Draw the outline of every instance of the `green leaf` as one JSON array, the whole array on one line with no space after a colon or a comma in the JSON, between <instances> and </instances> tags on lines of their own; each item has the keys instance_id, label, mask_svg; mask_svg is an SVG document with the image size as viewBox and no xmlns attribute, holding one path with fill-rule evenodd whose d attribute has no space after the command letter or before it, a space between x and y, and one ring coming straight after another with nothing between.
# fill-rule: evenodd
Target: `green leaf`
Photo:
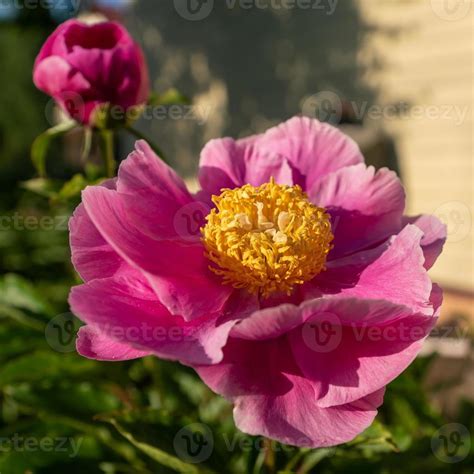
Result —
<instances>
[{"instance_id":1,"label":"green leaf","mask_svg":"<svg viewBox=\"0 0 474 474\"><path fill-rule=\"evenodd\" d=\"M79 197L83 189L90 184L84 176L80 174L76 174L70 180L65 183L59 192L57 198L61 200L67 201L71 199Z\"/></svg>"},{"instance_id":2,"label":"green leaf","mask_svg":"<svg viewBox=\"0 0 474 474\"><path fill-rule=\"evenodd\" d=\"M89 157L92 145L93 133L92 129L89 127L85 127L84 130L83 144L81 154L81 162L85 162L88 158Z\"/></svg>"},{"instance_id":3,"label":"green leaf","mask_svg":"<svg viewBox=\"0 0 474 474\"><path fill-rule=\"evenodd\" d=\"M331 456L335 454L336 448L322 448L313 451L305 457L304 461L301 467L298 471L299 473L304 474L308 473L310 470L324 459Z\"/></svg>"},{"instance_id":4,"label":"green leaf","mask_svg":"<svg viewBox=\"0 0 474 474\"><path fill-rule=\"evenodd\" d=\"M0 325L0 355L2 363L6 359L26 353L44 347L44 325L35 320L30 324L27 323L21 326L12 321L11 322L3 321ZM2 313L2 309L0 305L0 314Z\"/></svg>"},{"instance_id":5,"label":"green leaf","mask_svg":"<svg viewBox=\"0 0 474 474\"><path fill-rule=\"evenodd\" d=\"M368 428L351 442L346 445L349 447L355 447L364 452L364 454L370 457L372 454L381 452L383 453L394 452L398 452L399 450L390 432L387 427L377 420L375 420L369 428Z\"/></svg>"},{"instance_id":6,"label":"green leaf","mask_svg":"<svg viewBox=\"0 0 474 474\"><path fill-rule=\"evenodd\" d=\"M175 88L171 88L162 94L152 93L148 102L148 104L152 106L163 105L186 105L191 103L190 99Z\"/></svg>"},{"instance_id":7,"label":"green leaf","mask_svg":"<svg viewBox=\"0 0 474 474\"><path fill-rule=\"evenodd\" d=\"M41 196L48 198L52 198L56 196L61 187L62 183L59 181L55 181L50 179L40 178L35 178L21 183L22 188Z\"/></svg>"},{"instance_id":8,"label":"green leaf","mask_svg":"<svg viewBox=\"0 0 474 474\"><path fill-rule=\"evenodd\" d=\"M77 123L73 121L68 121L51 128L38 136L34 141L31 150L31 159L40 177L46 177L46 157L52 140L61 136L76 127Z\"/></svg>"},{"instance_id":9,"label":"green leaf","mask_svg":"<svg viewBox=\"0 0 474 474\"><path fill-rule=\"evenodd\" d=\"M121 435L137 448L152 459L162 465L175 470L176 472L186 474L199 474L210 473L213 471L206 470L190 464L188 464L158 448L147 443L138 440L129 432L115 419L110 417L103 420L107 421L113 425Z\"/></svg>"},{"instance_id":10,"label":"green leaf","mask_svg":"<svg viewBox=\"0 0 474 474\"><path fill-rule=\"evenodd\" d=\"M53 314L53 309L49 304L29 281L18 275L14 274L7 274L0 278L0 304L13 307L27 310L37 314Z\"/></svg>"},{"instance_id":11,"label":"green leaf","mask_svg":"<svg viewBox=\"0 0 474 474\"><path fill-rule=\"evenodd\" d=\"M48 378L64 378L68 376L84 375L88 375L98 368L97 364L87 359L81 358L74 354L62 354L56 353L51 350L50 352L41 351L37 352L33 352L4 363L0 368L0 387L14 383L25 382L37 382L42 381Z\"/></svg>"},{"instance_id":12,"label":"green leaf","mask_svg":"<svg viewBox=\"0 0 474 474\"><path fill-rule=\"evenodd\" d=\"M19 384L15 386L10 386L8 392L10 396L20 403L39 410L44 410L50 413L64 414L70 416L91 418L99 412L108 412L116 410L120 408L120 401L115 395L107 391L108 387L97 382L93 383L87 381L83 382L79 381L64 380L53 384L36 384L33 386L29 384Z\"/></svg>"}]
</instances>

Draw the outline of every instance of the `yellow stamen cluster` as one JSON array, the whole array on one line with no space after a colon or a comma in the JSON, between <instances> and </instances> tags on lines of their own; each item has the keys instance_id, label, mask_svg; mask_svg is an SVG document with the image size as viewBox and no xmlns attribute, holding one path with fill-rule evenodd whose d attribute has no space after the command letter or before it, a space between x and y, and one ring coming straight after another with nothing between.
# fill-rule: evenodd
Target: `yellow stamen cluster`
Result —
<instances>
[{"instance_id":1,"label":"yellow stamen cluster","mask_svg":"<svg viewBox=\"0 0 474 474\"><path fill-rule=\"evenodd\" d=\"M237 288L245 288L251 293L266 297L275 292L291 293L296 285L300 285L309 280L325 269L325 264L333 238L329 216L323 208L319 208L312 204L299 186L277 185L272 181L257 187L249 185L234 189L224 189L219 196L212 196L216 206L206 218L207 224L201 229L207 257L214 263L209 268L216 274L222 276L223 282Z\"/></svg>"}]
</instances>

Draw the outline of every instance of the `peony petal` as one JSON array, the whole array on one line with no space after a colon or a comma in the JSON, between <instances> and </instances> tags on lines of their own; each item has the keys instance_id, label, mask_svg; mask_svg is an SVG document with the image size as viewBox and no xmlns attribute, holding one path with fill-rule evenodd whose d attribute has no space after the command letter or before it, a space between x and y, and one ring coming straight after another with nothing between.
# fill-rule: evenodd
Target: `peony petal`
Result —
<instances>
[{"instance_id":1,"label":"peony petal","mask_svg":"<svg viewBox=\"0 0 474 474\"><path fill-rule=\"evenodd\" d=\"M220 312L232 291L231 287L222 285L218 278L211 273L201 244L188 244L174 240L154 240L131 224L129 213L124 203L123 196L116 192L99 187L88 187L83 193L83 202L87 212L98 231L114 250L129 264L140 271L147 277L161 302L174 314L180 315L189 320L202 316Z\"/></svg>"},{"instance_id":2,"label":"peony petal","mask_svg":"<svg viewBox=\"0 0 474 474\"><path fill-rule=\"evenodd\" d=\"M206 145L201 154L199 180L203 190L209 195L219 195L224 188L233 188L249 184L256 186L269 182L272 177L277 183L291 185L295 184L296 171L287 159L276 151L262 152L257 146L258 135L250 138L236 141L230 138L212 140Z\"/></svg>"},{"instance_id":3,"label":"peony petal","mask_svg":"<svg viewBox=\"0 0 474 474\"><path fill-rule=\"evenodd\" d=\"M314 393L310 383L301 378L292 378L293 388L285 394L277 397L255 396L240 397L235 401L234 416L236 426L242 431L248 434L268 437L288 445L316 448L333 446L349 442L371 425L377 413L377 408L382 404L384 390L379 391L353 403L329 408L321 408L316 405Z\"/></svg>"},{"instance_id":4,"label":"peony petal","mask_svg":"<svg viewBox=\"0 0 474 474\"><path fill-rule=\"evenodd\" d=\"M57 56L51 56L38 63L34 70L33 80L37 88L52 96L56 96L73 91L78 94L85 91L89 90L91 86L88 80L84 77L82 73L69 64L66 60Z\"/></svg>"},{"instance_id":5,"label":"peony petal","mask_svg":"<svg viewBox=\"0 0 474 474\"><path fill-rule=\"evenodd\" d=\"M187 189L182 179L177 175L175 171L162 161L144 140L136 142L135 149L121 165L118 173L117 190L121 195L129 220L139 229L155 240L174 239L181 240L176 223L176 219L182 209L193 205L195 201ZM201 215L201 221L197 223L200 227L204 221L205 215Z\"/></svg>"},{"instance_id":6,"label":"peony petal","mask_svg":"<svg viewBox=\"0 0 474 474\"><path fill-rule=\"evenodd\" d=\"M230 189L244 185L245 165L241 155L241 151L234 140L230 138L224 138L222 139L215 139L208 142L201 153L199 175L199 179L202 189L212 195L219 195L222 189L226 188Z\"/></svg>"},{"instance_id":7,"label":"peony petal","mask_svg":"<svg viewBox=\"0 0 474 474\"><path fill-rule=\"evenodd\" d=\"M309 192L309 197L316 205L327 208L333 220L334 248L329 255L328 259L334 259L378 243L401 230L402 215L405 205L405 196L403 188L396 174L386 168L375 172L374 168L361 164L339 170L316 182Z\"/></svg>"},{"instance_id":8,"label":"peony petal","mask_svg":"<svg viewBox=\"0 0 474 474\"><path fill-rule=\"evenodd\" d=\"M224 349L224 359L217 365L201 365L195 366L195 370L203 380L212 390L228 399L232 400L239 396L256 395L276 396L285 394L291 389L292 385L285 374L294 373L298 370L291 356L291 350L288 339L284 336L276 339L261 341L248 341L230 337Z\"/></svg>"},{"instance_id":9,"label":"peony petal","mask_svg":"<svg viewBox=\"0 0 474 474\"><path fill-rule=\"evenodd\" d=\"M432 329L436 321L436 317L414 314L408 307L401 307L377 300L340 300L334 299L324 312L315 311L313 316L301 327L292 331L290 338L292 350L297 364L305 377L311 380L318 400L317 404L322 407L336 406L350 403L382 388L403 372L414 359L420 350L424 339Z\"/></svg>"},{"instance_id":10,"label":"peony petal","mask_svg":"<svg viewBox=\"0 0 474 474\"><path fill-rule=\"evenodd\" d=\"M376 414L376 409L382 402L383 390L353 404L332 408L322 408L317 405L315 393L311 383L303 378L293 360L287 339L283 337L275 340L260 342L253 342L230 339L224 351L225 355L224 359L220 364L209 366L200 366L195 369L207 385L214 391L235 402L234 417L237 425L242 431L254 435L263 435L287 444L312 447L336 445L351 440L371 423Z\"/></svg>"},{"instance_id":11,"label":"peony petal","mask_svg":"<svg viewBox=\"0 0 474 474\"><path fill-rule=\"evenodd\" d=\"M132 273L136 271L119 256L100 234L91 220L82 203L76 209L69 223L71 254L72 252L72 262L75 269L83 280L87 282L93 279L110 277L122 272ZM115 184L116 180L110 180L105 182L101 185L108 189L115 189Z\"/></svg>"},{"instance_id":12,"label":"peony petal","mask_svg":"<svg viewBox=\"0 0 474 474\"><path fill-rule=\"evenodd\" d=\"M336 293L347 296L354 296L362 298L381 299L407 306L418 312L432 314L429 302L432 286L431 281L423 265L424 257L420 246L420 242L423 235L421 230L413 225L407 225L400 233L389 241L376 248L364 252L360 252L348 258L333 261L328 266L328 270L315 278L312 283L324 293Z\"/></svg>"},{"instance_id":13,"label":"peony petal","mask_svg":"<svg viewBox=\"0 0 474 474\"><path fill-rule=\"evenodd\" d=\"M232 320L220 320L210 317L188 323L181 317L171 315L162 304L157 301L154 293L148 285L134 278L120 277L93 281L72 289L69 301L73 312L83 321L105 336L119 343L131 346L140 350L150 352L160 357L173 360L178 360L183 363L208 364L219 362L222 358L222 348L234 323Z\"/></svg>"},{"instance_id":14,"label":"peony petal","mask_svg":"<svg viewBox=\"0 0 474 474\"><path fill-rule=\"evenodd\" d=\"M421 215L414 217L405 217L403 221L403 225L410 224L415 225L423 231L423 237L421 240L421 246L424 253L425 261L424 265L426 269L430 269L434 264L441 253L447 237L447 228L445 224L440 221L437 217L430 215Z\"/></svg>"},{"instance_id":15,"label":"peony petal","mask_svg":"<svg viewBox=\"0 0 474 474\"><path fill-rule=\"evenodd\" d=\"M136 359L150 355L152 352L137 349L128 344L121 343L112 339L98 331L91 326L84 326L79 329L76 345L78 353L87 358L102 361L119 361Z\"/></svg>"},{"instance_id":16,"label":"peony petal","mask_svg":"<svg viewBox=\"0 0 474 474\"><path fill-rule=\"evenodd\" d=\"M292 165L306 177L306 189L310 190L314 183L326 175L341 168L365 162L357 144L349 137L331 125L305 117L295 117L280 125L268 130L258 142L259 151L278 153L286 157Z\"/></svg>"}]
</instances>

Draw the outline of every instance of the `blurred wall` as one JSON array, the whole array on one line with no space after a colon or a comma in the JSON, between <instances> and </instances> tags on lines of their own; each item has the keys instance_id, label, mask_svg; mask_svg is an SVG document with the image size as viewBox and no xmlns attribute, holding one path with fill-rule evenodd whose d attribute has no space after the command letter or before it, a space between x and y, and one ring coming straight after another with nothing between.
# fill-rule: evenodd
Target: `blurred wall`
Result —
<instances>
[{"instance_id":1,"label":"blurred wall","mask_svg":"<svg viewBox=\"0 0 474 474\"><path fill-rule=\"evenodd\" d=\"M454 288L472 292L474 288L474 240L472 220L473 212L473 150L474 26L474 3L470 0L442 0L380 1L374 9L374 0L360 0L360 13L367 23L373 26L361 51L361 62L371 62L373 57L384 57L381 68L367 72L365 81L379 91L379 103L384 105L408 103L411 107L396 117L387 112L382 118L384 126L396 139L401 171L408 193L408 209L411 214L426 213L436 214L448 225L449 237L443 254L432 271L434 279Z\"/></svg>"},{"instance_id":2,"label":"blurred wall","mask_svg":"<svg viewBox=\"0 0 474 474\"><path fill-rule=\"evenodd\" d=\"M186 8L187 0L160 2L149 0L138 0L124 19L144 46L151 67L155 90L162 91L174 85L192 97L196 106L188 118L159 120L142 120L141 126L159 140L176 162L181 172L191 176L196 171L199 151L209 139L226 135L241 136L257 132L301 112L306 98L323 90L333 90L343 97L356 97L373 102L376 93L361 80L367 66L358 62L358 52L367 29L354 0L310 2L317 7L308 10L296 8L270 8L279 1L268 2L268 8L245 8L236 1L234 8L229 8L230 0L208 0L214 7L206 14L205 8L196 20L179 6Z\"/></svg>"}]
</instances>

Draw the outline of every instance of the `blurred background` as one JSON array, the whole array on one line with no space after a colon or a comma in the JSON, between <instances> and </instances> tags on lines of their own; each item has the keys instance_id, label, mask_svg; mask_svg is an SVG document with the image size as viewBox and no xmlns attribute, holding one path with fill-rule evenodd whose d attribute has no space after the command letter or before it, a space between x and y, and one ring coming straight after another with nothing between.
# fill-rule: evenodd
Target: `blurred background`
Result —
<instances>
[{"instance_id":1,"label":"blurred background","mask_svg":"<svg viewBox=\"0 0 474 474\"><path fill-rule=\"evenodd\" d=\"M30 146L36 136L62 119L50 99L35 89L31 81L33 61L46 37L61 21L79 16L88 21L110 18L124 22L145 51L155 91L161 93L174 86L190 98L190 104L168 109L157 118L144 114L137 127L160 144L179 171L194 188L200 150L209 139L225 136L239 137L262 131L294 115L301 114L336 124L359 143L368 161L378 167L387 166L399 173L407 189L409 214L433 213L448 225L448 242L431 275L446 291L441 320L414 366L390 386L379 423L350 449L276 452L290 462L296 457L302 472L414 472L426 467L431 472L473 472L474 458L469 443L474 433L474 367L472 347L474 320L473 150L474 4L469 0L313 0L304 2L277 0L245 1L223 0L0 0L0 211L5 218L0 224L0 473L85 472L177 472L164 467L137 446L138 438L177 455L173 440L178 428L199 420L214 431L214 451L207 461L216 473L228 461L228 472L268 472L261 449L227 451L220 434L235 433L227 404L206 391L191 372L151 360L117 364L100 364L78 358L74 353L72 339L58 345L55 323L70 335L76 322L68 312L67 297L70 286L79 282L70 265L66 221L78 198L85 164L81 161L82 134L72 133L55 143L48 157L48 182L38 180L30 160ZM37 439L62 437L84 441L75 456L59 451L7 449L1 442L16 432ZM121 160L132 150L133 140L122 134L117 139L118 155ZM452 457L438 450L439 430L457 451ZM86 165L88 176L94 176L94 159ZM53 219L48 227L42 217ZM34 217L28 227L26 217Z\"/></svg>"}]
</instances>

